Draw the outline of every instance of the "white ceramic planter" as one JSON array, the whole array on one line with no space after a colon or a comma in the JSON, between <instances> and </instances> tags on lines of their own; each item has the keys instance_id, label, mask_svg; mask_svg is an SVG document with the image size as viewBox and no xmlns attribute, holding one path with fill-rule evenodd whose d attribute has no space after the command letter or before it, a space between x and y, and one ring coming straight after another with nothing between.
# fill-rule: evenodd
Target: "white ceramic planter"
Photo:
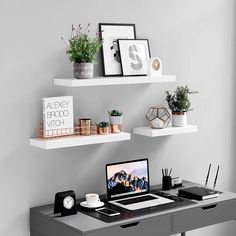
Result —
<instances>
[{"instance_id":1,"label":"white ceramic planter","mask_svg":"<svg viewBox=\"0 0 236 236\"><path fill-rule=\"evenodd\" d=\"M122 124L123 118L123 116L109 116L109 121L111 125L116 124Z\"/></svg>"},{"instance_id":2,"label":"white ceramic planter","mask_svg":"<svg viewBox=\"0 0 236 236\"><path fill-rule=\"evenodd\" d=\"M93 78L93 63L74 63L74 68L73 66L74 73L74 77L78 79L89 79Z\"/></svg>"},{"instance_id":3,"label":"white ceramic planter","mask_svg":"<svg viewBox=\"0 0 236 236\"><path fill-rule=\"evenodd\" d=\"M172 126L175 127L182 127L187 126L187 113L185 112L172 112Z\"/></svg>"}]
</instances>

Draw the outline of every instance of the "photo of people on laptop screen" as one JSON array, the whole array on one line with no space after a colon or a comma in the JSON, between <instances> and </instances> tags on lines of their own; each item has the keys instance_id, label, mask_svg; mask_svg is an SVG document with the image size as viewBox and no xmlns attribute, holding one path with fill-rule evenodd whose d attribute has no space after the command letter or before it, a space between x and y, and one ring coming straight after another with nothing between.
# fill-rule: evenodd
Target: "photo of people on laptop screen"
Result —
<instances>
[{"instance_id":1,"label":"photo of people on laptop screen","mask_svg":"<svg viewBox=\"0 0 236 236\"><path fill-rule=\"evenodd\" d=\"M147 162L145 161L140 161L133 163L134 162L112 165L107 167L107 184L108 194L112 195L113 197L118 196L135 193L142 192L147 192L148 190L148 179Z\"/></svg>"}]
</instances>

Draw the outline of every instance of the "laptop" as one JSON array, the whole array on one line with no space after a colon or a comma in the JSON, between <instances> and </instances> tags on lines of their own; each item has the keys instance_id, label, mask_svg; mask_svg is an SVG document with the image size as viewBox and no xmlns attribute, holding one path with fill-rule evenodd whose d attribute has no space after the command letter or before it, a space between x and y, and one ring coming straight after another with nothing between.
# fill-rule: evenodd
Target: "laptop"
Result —
<instances>
[{"instance_id":1,"label":"laptop","mask_svg":"<svg viewBox=\"0 0 236 236\"><path fill-rule=\"evenodd\" d=\"M174 202L175 201L159 196L150 193L149 171L148 158L123 162L107 164L106 167L106 180L107 190L108 202L115 205L132 211L135 210L166 204Z\"/></svg>"}]
</instances>

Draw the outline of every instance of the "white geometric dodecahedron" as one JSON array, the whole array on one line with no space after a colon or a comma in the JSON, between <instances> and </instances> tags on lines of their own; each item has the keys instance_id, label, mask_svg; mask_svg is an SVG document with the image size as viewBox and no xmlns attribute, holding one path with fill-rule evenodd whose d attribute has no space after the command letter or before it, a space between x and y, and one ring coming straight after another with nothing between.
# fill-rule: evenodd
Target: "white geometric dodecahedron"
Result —
<instances>
[{"instance_id":1,"label":"white geometric dodecahedron","mask_svg":"<svg viewBox=\"0 0 236 236\"><path fill-rule=\"evenodd\" d=\"M167 127L171 119L171 116L166 107L151 107L146 114L146 118L148 123L149 123L150 128L158 129L162 129Z\"/></svg>"}]
</instances>

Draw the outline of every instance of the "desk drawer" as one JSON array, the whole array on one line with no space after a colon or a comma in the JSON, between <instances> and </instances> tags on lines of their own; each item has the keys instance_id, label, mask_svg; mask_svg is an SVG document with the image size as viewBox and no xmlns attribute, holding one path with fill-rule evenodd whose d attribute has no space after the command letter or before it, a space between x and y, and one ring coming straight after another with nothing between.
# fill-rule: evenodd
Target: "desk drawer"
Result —
<instances>
[{"instance_id":1,"label":"desk drawer","mask_svg":"<svg viewBox=\"0 0 236 236\"><path fill-rule=\"evenodd\" d=\"M186 211L186 212L179 213L174 215L174 232L182 232L186 230L189 230L214 224L230 220L236 219L236 200L232 200L224 203L222 203L207 205L204 207L194 209Z\"/></svg>"},{"instance_id":2,"label":"desk drawer","mask_svg":"<svg viewBox=\"0 0 236 236\"><path fill-rule=\"evenodd\" d=\"M143 220L139 221L135 221L130 223L124 224L122 224L119 226L112 227L104 230L93 232L86 234L88 236L140 236L146 236L144 235L153 236L166 235L170 235L170 230L171 220L170 216L168 217L160 217Z\"/></svg>"}]
</instances>

